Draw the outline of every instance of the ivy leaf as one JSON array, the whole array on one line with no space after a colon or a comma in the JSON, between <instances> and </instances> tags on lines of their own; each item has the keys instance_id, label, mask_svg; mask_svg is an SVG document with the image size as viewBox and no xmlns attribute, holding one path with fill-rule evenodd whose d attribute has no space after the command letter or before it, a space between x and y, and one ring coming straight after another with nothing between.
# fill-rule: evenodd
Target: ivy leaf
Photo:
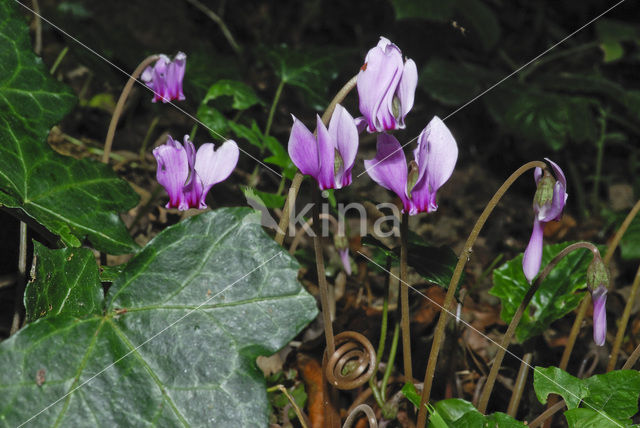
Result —
<instances>
[{"instance_id":1,"label":"ivy leaf","mask_svg":"<svg viewBox=\"0 0 640 428\"><path fill-rule=\"evenodd\" d=\"M136 247L117 213L133 208L139 198L128 184L117 176L108 166L88 159L80 160L60 155L52 150L46 142L49 128L60 120L74 105L74 97L65 86L51 78L40 59L33 54L30 47L30 36L21 14L17 13L13 2L3 2L0 6L0 37L5 41L0 53L0 204L13 208L19 208L53 233L59 235L62 241L69 246L79 246L86 236L97 249L115 254L132 252Z\"/></svg>"},{"instance_id":2,"label":"ivy leaf","mask_svg":"<svg viewBox=\"0 0 640 428\"><path fill-rule=\"evenodd\" d=\"M456 2L452 1L426 0L391 0L395 12L396 20L407 19L424 19L436 22L447 22L453 17L453 13Z\"/></svg>"},{"instance_id":3,"label":"ivy leaf","mask_svg":"<svg viewBox=\"0 0 640 428\"><path fill-rule=\"evenodd\" d=\"M604 413L593 410L589 408L574 408L576 409L571 409L564 412L569 428L617 428L629 426L631 422L630 420L625 421L611 418L610 416Z\"/></svg>"},{"instance_id":4,"label":"ivy leaf","mask_svg":"<svg viewBox=\"0 0 640 428\"><path fill-rule=\"evenodd\" d=\"M582 380L567 373L559 368L551 366L546 368L535 367L534 374L534 387L537 398L542 404L546 404L548 395L552 393L562 396L566 404L568 409L572 409L577 408L581 400L589 393L585 387Z\"/></svg>"},{"instance_id":5,"label":"ivy leaf","mask_svg":"<svg viewBox=\"0 0 640 428\"><path fill-rule=\"evenodd\" d=\"M297 280L298 263L262 231L258 215L248 208L227 208L198 215L164 230L130 261L108 291L103 310L84 317L65 315L47 317L31 323L0 345L0 366L15 368L0 371L0 383L3 387L3 405L0 409L0 418L6 426L17 426L35 415L31 422L39 426L175 426L267 426L269 405L263 376L254 363L256 356L273 354L292 339L317 313L315 299L305 291ZM92 287L96 284L82 282L79 287Z\"/></svg>"},{"instance_id":6,"label":"ivy leaf","mask_svg":"<svg viewBox=\"0 0 640 428\"><path fill-rule=\"evenodd\" d=\"M86 315L95 315L101 311L102 297L103 293L98 275L98 270L94 255L91 250L84 248L69 248L58 250L51 250L34 240L34 251L37 262L36 267L35 279L27 284L25 292L25 305L27 322L32 322L39 318L61 315L69 315L80 318Z\"/></svg>"},{"instance_id":7,"label":"ivy leaf","mask_svg":"<svg viewBox=\"0 0 640 428\"><path fill-rule=\"evenodd\" d=\"M629 418L635 415L638 411L638 398L640 394L640 372L633 370L617 370L599 375L595 375L584 380L584 384L589 393L585 400L585 406L600 411L602 411L617 418Z\"/></svg>"},{"instance_id":8,"label":"ivy leaf","mask_svg":"<svg viewBox=\"0 0 640 428\"><path fill-rule=\"evenodd\" d=\"M577 307L585 294L577 291L586 288L586 270L592 258L590 251L579 249L571 253L560 261L545 279L533 297L516 330L516 337L521 342L540 334L547 329L552 322L563 317ZM500 298L502 306L501 317L508 325L528 290L530 286L522 270L522 253L513 259L507 262L493 272L493 286L489 292L493 296ZM542 267L546 266L556 255L570 243L566 242L553 245L545 245L543 249Z\"/></svg>"}]
</instances>

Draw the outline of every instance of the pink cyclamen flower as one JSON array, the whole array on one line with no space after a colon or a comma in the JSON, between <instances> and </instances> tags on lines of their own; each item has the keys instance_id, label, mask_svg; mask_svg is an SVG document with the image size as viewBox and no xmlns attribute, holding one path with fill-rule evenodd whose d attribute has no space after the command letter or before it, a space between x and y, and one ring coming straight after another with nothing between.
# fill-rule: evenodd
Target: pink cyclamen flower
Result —
<instances>
[{"instance_id":1,"label":"pink cyclamen flower","mask_svg":"<svg viewBox=\"0 0 640 428\"><path fill-rule=\"evenodd\" d=\"M437 191L450 177L457 161L458 149L455 139L442 120L435 116L421 133L418 138L418 146L414 153L414 159L408 169L405 155L400 144L396 138L386 133L382 133L378 135L376 158L364 161L365 168L370 177L383 187L396 193L403 202L404 211L412 215L422 212L431 212L437 210L436 195Z\"/></svg>"},{"instance_id":2,"label":"pink cyclamen flower","mask_svg":"<svg viewBox=\"0 0 640 428\"><path fill-rule=\"evenodd\" d=\"M606 310L607 288L601 283L595 290L591 291L592 300L593 302L593 338L596 345L601 346L605 344L607 328L606 314Z\"/></svg>"},{"instance_id":3,"label":"pink cyclamen flower","mask_svg":"<svg viewBox=\"0 0 640 428\"><path fill-rule=\"evenodd\" d=\"M371 133L405 128L404 119L413 106L418 77L416 63L410 59L404 61L400 49L386 38L381 37L377 46L369 50L357 78L357 86L359 97L359 107L367 126L367 131Z\"/></svg>"},{"instance_id":4,"label":"pink cyclamen flower","mask_svg":"<svg viewBox=\"0 0 640 428\"><path fill-rule=\"evenodd\" d=\"M185 72L186 64L186 54L179 51L172 62L166 55L161 54L153 67L147 67L143 72L140 79L150 88L154 91L153 103L161 99L164 103L174 100L184 100L185 97L183 93L182 84Z\"/></svg>"},{"instance_id":5,"label":"pink cyclamen flower","mask_svg":"<svg viewBox=\"0 0 640 428\"><path fill-rule=\"evenodd\" d=\"M566 192L566 180L563 171L559 166L549 159L545 158L552 168L556 177L555 180L546 169L543 176L542 168L535 168L534 173L534 178L537 185L537 189L533 203L534 219L532 235L523 256L523 271L527 280L531 283L539 271L542 259L543 243L543 236L544 224L550 220L560 220L568 195Z\"/></svg>"},{"instance_id":6,"label":"pink cyclamen flower","mask_svg":"<svg viewBox=\"0 0 640 428\"><path fill-rule=\"evenodd\" d=\"M358 147L358 132L353 118L343 106L337 104L333 113L327 130L318 115L317 117L317 137L313 135L304 124L292 115L294 121L288 144L288 152L293 162L299 169L302 174L311 175L317 180L321 190L330 189L337 189L349 185L352 180L351 171L353 167Z\"/></svg>"},{"instance_id":7,"label":"pink cyclamen flower","mask_svg":"<svg viewBox=\"0 0 640 428\"><path fill-rule=\"evenodd\" d=\"M165 208L177 208L182 211L191 208L203 209L207 207L205 201L207 193L213 185L223 181L231 174L237 163L239 155L239 148L233 140L226 140L216 151L213 143L205 143L196 151L187 134L184 138L184 146L169 136L166 144L157 147L153 150L153 154L157 161L157 179L167 192L170 198Z\"/></svg>"},{"instance_id":8,"label":"pink cyclamen flower","mask_svg":"<svg viewBox=\"0 0 640 428\"><path fill-rule=\"evenodd\" d=\"M351 267L349 256L349 248L346 248L338 250L345 272L347 275L351 275L352 272Z\"/></svg>"}]
</instances>

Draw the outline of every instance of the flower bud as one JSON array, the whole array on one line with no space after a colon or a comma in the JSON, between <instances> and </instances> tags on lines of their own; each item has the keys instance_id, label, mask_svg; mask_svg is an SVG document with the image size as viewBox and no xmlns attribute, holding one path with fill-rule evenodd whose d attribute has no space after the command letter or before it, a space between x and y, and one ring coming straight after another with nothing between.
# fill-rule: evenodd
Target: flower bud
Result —
<instances>
[{"instance_id":1,"label":"flower bud","mask_svg":"<svg viewBox=\"0 0 640 428\"><path fill-rule=\"evenodd\" d=\"M599 255L596 255L588 267L587 272L587 278L586 282L589 290L593 292L600 287L605 287L603 288L608 289L609 285L609 272L602 259Z\"/></svg>"}]
</instances>

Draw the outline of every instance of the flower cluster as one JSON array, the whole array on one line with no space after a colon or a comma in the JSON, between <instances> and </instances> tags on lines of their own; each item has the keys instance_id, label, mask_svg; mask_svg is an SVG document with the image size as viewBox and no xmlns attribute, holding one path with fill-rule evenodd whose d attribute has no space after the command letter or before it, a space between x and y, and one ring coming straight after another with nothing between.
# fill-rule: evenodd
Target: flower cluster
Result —
<instances>
[{"instance_id":1,"label":"flower cluster","mask_svg":"<svg viewBox=\"0 0 640 428\"><path fill-rule=\"evenodd\" d=\"M213 185L225 180L231 173L237 164L239 153L239 148L233 140L227 140L216 151L213 143L205 143L196 151L194 145L189 139L188 135L184 136L184 146L169 136L166 144L157 147L152 151L157 163L157 180L167 191L170 199L165 208L177 208L182 211L191 208L203 209L207 206L205 202L206 196Z\"/></svg>"},{"instance_id":2,"label":"flower cluster","mask_svg":"<svg viewBox=\"0 0 640 428\"><path fill-rule=\"evenodd\" d=\"M186 55L179 51L172 62L166 55L161 54L153 67L148 67L142 72L141 79L154 93L153 102L160 100L165 103L175 100L184 100L185 97L183 93L182 84L185 72L186 64Z\"/></svg>"}]
</instances>

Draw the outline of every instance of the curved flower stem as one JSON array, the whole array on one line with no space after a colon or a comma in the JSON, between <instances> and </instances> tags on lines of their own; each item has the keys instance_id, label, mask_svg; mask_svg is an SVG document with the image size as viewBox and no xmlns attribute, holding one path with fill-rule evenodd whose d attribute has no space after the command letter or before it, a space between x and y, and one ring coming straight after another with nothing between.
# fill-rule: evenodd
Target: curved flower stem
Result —
<instances>
[{"instance_id":1,"label":"curved flower stem","mask_svg":"<svg viewBox=\"0 0 640 428\"><path fill-rule=\"evenodd\" d=\"M429 400L437 361L439 353L444 337L445 326L459 281L463 270L471 254L472 248L487 219L504 194L517 178L527 171L534 168L539 167L545 169L547 168L546 164L540 161L532 161L518 168L502 185L493 196L476 222L461 252L453 274L449 284L448 289L437 324L425 374L424 384L417 422L417 428L424 428L426 423L427 411L426 405Z\"/></svg>"},{"instance_id":2,"label":"curved flower stem","mask_svg":"<svg viewBox=\"0 0 640 428\"><path fill-rule=\"evenodd\" d=\"M289 392L283 385L279 384L274 386L267 389L267 392L273 392L277 390L281 391L286 397L291 404L300 422L300 423L303 428L308 428L307 417L303 413Z\"/></svg>"},{"instance_id":3,"label":"curved flower stem","mask_svg":"<svg viewBox=\"0 0 640 428\"><path fill-rule=\"evenodd\" d=\"M297 199L297 195L304 176L298 171L295 175L292 181L283 210L283 213L279 223L275 238L275 240L278 244L282 245L289 226L291 209ZM338 92L322 115L322 122L327 126L336 105L344 100L346 96L356 85L357 79L357 75L349 80Z\"/></svg>"},{"instance_id":4,"label":"curved flower stem","mask_svg":"<svg viewBox=\"0 0 640 428\"><path fill-rule=\"evenodd\" d=\"M320 189L316 189L316 195L313 210L314 246L318 279L318 286L319 284L323 321L328 356L335 354L335 347L333 330L330 313L328 288L326 280L323 254L322 237L322 228L320 220L320 207L322 200Z\"/></svg>"},{"instance_id":5,"label":"curved flower stem","mask_svg":"<svg viewBox=\"0 0 640 428\"><path fill-rule=\"evenodd\" d=\"M108 163L114 136L118 121L124 107L125 102L133 86L147 66L149 66L160 57L157 55L151 55L142 61L137 67L131 75L124 88L116 105L108 130L107 136L105 141L104 150L102 158L102 163Z\"/></svg>"},{"instance_id":6,"label":"curved flower stem","mask_svg":"<svg viewBox=\"0 0 640 428\"><path fill-rule=\"evenodd\" d=\"M504 357L508 347L515 333L515 331L523 314L540 285L554 267L568 254L577 249L584 248L588 249L593 253L594 257L600 257L599 252L596 246L588 242L577 242L566 247L553 258L537 278L525 295L510 323L497 352L490 372L488 376L482 393L479 400L478 409L481 413L485 413L492 390Z\"/></svg>"},{"instance_id":7,"label":"curved flower stem","mask_svg":"<svg viewBox=\"0 0 640 428\"><path fill-rule=\"evenodd\" d=\"M376 419L375 414L371 408L371 407L366 404L361 404L354 408L353 410L349 415L345 421L342 428L351 428L354 423L356 419L355 418L359 412L363 412L366 416L369 423L369 428L378 428L377 420Z\"/></svg>"},{"instance_id":8,"label":"curved flower stem","mask_svg":"<svg viewBox=\"0 0 640 428\"><path fill-rule=\"evenodd\" d=\"M640 357L640 343L634 350L625 363L622 368L622 370L624 370L631 369L635 364Z\"/></svg>"},{"instance_id":9,"label":"curved flower stem","mask_svg":"<svg viewBox=\"0 0 640 428\"><path fill-rule=\"evenodd\" d=\"M631 288L631 291L626 303L624 311L619 323L618 328L608 364L607 371L608 372L614 369L616 364L626 328L630 317L632 308L635 302L640 286L640 266L639 266Z\"/></svg>"},{"instance_id":10,"label":"curved flower stem","mask_svg":"<svg viewBox=\"0 0 640 428\"><path fill-rule=\"evenodd\" d=\"M279 101L281 95L285 84L284 80L281 80L278 86L270 109L264 134L266 136L268 136L270 132L277 105Z\"/></svg>"},{"instance_id":11,"label":"curved flower stem","mask_svg":"<svg viewBox=\"0 0 640 428\"><path fill-rule=\"evenodd\" d=\"M590 304L591 304L591 295L587 294L583 300L576 316L576 318L572 326L559 366L559 369L566 370L569 360L583 321ZM608 266L610 261L613 256L618 245L632 221L640 210L640 200L638 200L625 219L608 247L603 260L605 265Z\"/></svg>"},{"instance_id":12,"label":"curved flower stem","mask_svg":"<svg viewBox=\"0 0 640 428\"><path fill-rule=\"evenodd\" d=\"M512 395L508 407L507 414L515 418L526 382L528 376L528 372L532 359L533 355L531 352L527 352L523 357L519 371L517 376L516 381Z\"/></svg>"},{"instance_id":13,"label":"curved flower stem","mask_svg":"<svg viewBox=\"0 0 640 428\"><path fill-rule=\"evenodd\" d=\"M401 230L401 243L400 266L400 287L401 309L402 342L403 348L403 356L404 374L407 381L413 383L410 336L410 317L407 276L408 227L408 212L405 211L402 215Z\"/></svg>"}]
</instances>

